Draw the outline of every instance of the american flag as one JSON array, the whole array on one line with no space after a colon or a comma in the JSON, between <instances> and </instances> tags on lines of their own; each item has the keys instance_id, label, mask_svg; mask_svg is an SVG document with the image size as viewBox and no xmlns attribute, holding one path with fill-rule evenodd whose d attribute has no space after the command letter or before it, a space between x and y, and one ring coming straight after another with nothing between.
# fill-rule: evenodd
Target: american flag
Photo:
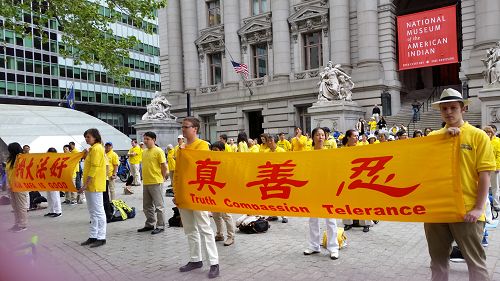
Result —
<instances>
[{"instance_id":1,"label":"american flag","mask_svg":"<svg viewBox=\"0 0 500 281\"><path fill-rule=\"evenodd\" d=\"M245 79L248 79L249 72L248 71L248 67L247 65L242 63L242 64L236 62L231 60L231 62L236 73L244 75Z\"/></svg>"}]
</instances>

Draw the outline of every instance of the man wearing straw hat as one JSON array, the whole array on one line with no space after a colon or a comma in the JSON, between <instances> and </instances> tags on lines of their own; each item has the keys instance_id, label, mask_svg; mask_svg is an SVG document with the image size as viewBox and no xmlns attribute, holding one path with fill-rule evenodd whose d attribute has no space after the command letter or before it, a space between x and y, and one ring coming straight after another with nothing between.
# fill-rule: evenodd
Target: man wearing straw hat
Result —
<instances>
[{"instance_id":1,"label":"man wearing straw hat","mask_svg":"<svg viewBox=\"0 0 500 281\"><path fill-rule=\"evenodd\" d=\"M460 180L466 212L463 222L451 223L425 223L424 226L431 262L432 280L448 280L449 266L449 257L452 247L452 242L456 241L463 254L469 270L469 280L490 280L487 272L485 251L481 244L485 223L485 204L487 199L490 182L490 172L496 169L495 159L489 139L485 132L476 128L463 120L463 114L469 101L463 99L461 93L453 89L449 88L443 91L439 101L432 104L433 108L438 109L443 120L446 124L444 128L430 133L430 135L443 134L460 138L459 167Z\"/></svg>"}]
</instances>

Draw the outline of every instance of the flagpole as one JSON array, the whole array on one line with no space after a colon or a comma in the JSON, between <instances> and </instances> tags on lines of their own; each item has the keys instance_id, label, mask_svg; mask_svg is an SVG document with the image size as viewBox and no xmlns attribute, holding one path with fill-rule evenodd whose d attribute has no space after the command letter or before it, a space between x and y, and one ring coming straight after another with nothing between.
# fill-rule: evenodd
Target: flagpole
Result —
<instances>
[{"instance_id":1,"label":"flagpole","mask_svg":"<svg viewBox=\"0 0 500 281\"><path fill-rule=\"evenodd\" d=\"M63 103L67 102L67 100L68 94L72 86L73 88L74 84L73 82L71 86L65 93L65 95L61 100L61 101L58 105L58 106L62 106L63 104Z\"/></svg>"},{"instance_id":2,"label":"flagpole","mask_svg":"<svg viewBox=\"0 0 500 281\"><path fill-rule=\"evenodd\" d=\"M240 73L240 77L242 78L244 86L249 90L251 96L253 95L253 91L252 90L245 82L249 80L245 79L243 73ZM227 48L226 46L225 48L226 52L229 54L231 61L234 61L234 59Z\"/></svg>"}]
</instances>

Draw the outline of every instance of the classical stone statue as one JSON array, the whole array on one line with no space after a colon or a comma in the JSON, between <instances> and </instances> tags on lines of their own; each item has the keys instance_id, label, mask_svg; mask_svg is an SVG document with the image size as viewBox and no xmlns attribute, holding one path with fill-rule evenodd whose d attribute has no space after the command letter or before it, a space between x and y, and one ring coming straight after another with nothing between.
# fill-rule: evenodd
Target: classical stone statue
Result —
<instances>
[{"instance_id":1,"label":"classical stone statue","mask_svg":"<svg viewBox=\"0 0 500 281\"><path fill-rule=\"evenodd\" d=\"M319 86L318 101L326 101L339 100L352 101L352 90L354 86L350 76L345 73L341 68L340 64L333 65L333 64L330 60L327 65L323 71L319 73L320 79Z\"/></svg>"},{"instance_id":2,"label":"classical stone statue","mask_svg":"<svg viewBox=\"0 0 500 281\"><path fill-rule=\"evenodd\" d=\"M482 60L486 67L486 68L485 72L483 72L485 79L486 82L491 85L494 84L499 83L500 85L500 41L498 42L497 42L496 46L491 48L487 50L486 54L486 58Z\"/></svg>"},{"instance_id":3,"label":"classical stone statue","mask_svg":"<svg viewBox=\"0 0 500 281\"><path fill-rule=\"evenodd\" d=\"M147 104L147 112L142 116L142 120L171 120L176 121L177 117L171 114L170 111L171 105L167 99L166 96L157 91L154 98L148 106Z\"/></svg>"}]
</instances>

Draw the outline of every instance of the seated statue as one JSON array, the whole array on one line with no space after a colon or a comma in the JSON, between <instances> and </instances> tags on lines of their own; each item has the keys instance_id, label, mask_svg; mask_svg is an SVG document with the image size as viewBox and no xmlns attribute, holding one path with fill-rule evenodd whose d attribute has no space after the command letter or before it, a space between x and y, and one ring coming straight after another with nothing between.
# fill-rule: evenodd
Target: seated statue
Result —
<instances>
[{"instance_id":1,"label":"seated statue","mask_svg":"<svg viewBox=\"0 0 500 281\"><path fill-rule=\"evenodd\" d=\"M352 94L351 90L354 88L354 84L351 79L351 77L344 72L341 68L340 64L333 66L331 60L320 74L320 78L318 96L318 101L324 101L341 100L352 101Z\"/></svg>"}]
</instances>

